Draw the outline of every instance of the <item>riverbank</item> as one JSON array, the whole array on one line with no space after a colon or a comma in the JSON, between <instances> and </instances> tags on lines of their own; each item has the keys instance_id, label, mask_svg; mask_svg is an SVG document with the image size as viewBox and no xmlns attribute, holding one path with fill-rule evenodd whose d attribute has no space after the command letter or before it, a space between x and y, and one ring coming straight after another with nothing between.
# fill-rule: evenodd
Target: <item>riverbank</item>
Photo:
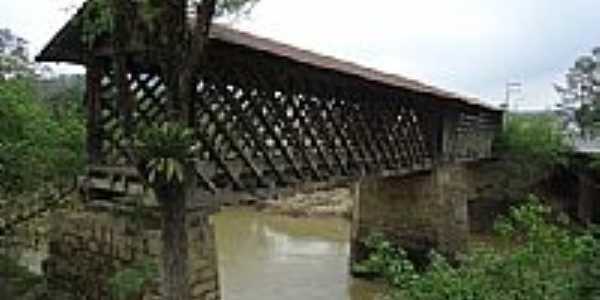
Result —
<instances>
[{"instance_id":1,"label":"riverbank","mask_svg":"<svg viewBox=\"0 0 600 300\"><path fill-rule=\"evenodd\" d=\"M285 215L293 217L340 217L350 219L352 214L353 202L352 192L349 188L343 187L338 187L330 189L307 192L300 192L290 195L284 195L277 198L263 201L257 204L256 207L259 211L267 213Z\"/></svg>"}]
</instances>

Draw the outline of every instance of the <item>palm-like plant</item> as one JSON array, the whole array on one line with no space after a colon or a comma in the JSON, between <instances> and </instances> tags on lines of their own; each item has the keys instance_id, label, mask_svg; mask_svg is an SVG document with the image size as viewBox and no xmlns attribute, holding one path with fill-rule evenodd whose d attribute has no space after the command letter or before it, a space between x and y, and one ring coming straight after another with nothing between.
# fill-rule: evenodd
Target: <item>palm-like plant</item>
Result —
<instances>
[{"instance_id":1,"label":"palm-like plant","mask_svg":"<svg viewBox=\"0 0 600 300\"><path fill-rule=\"evenodd\" d=\"M193 159L193 154L198 147L194 138L192 130L178 123L166 122L161 125L145 128L140 131L135 138L134 145L138 165L149 184L169 184L175 181L183 184L185 172L184 167L188 161Z\"/></svg>"}]
</instances>

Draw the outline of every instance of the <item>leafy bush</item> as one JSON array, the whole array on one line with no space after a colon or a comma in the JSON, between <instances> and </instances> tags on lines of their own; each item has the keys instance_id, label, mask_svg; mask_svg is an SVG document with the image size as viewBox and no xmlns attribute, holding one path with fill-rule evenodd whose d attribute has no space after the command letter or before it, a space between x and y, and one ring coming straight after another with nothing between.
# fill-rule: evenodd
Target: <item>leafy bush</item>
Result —
<instances>
[{"instance_id":1,"label":"leafy bush","mask_svg":"<svg viewBox=\"0 0 600 300\"><path fill-rule=\"evenodd\" d=\"M587 252L585 253L581 262L581 271L579 280L581 289L580 292L581 299L589 299L596 300L600 299L600 243L591 241L588 246L585 248ZM596 241L600 238L600 228L595 228L591 231Z\"/></svg>"},{"instance_id":2,"label":"leafy bush","mask_svg":"<svg viewBox=\"0 0 600 300\"><path fill-rule=\"evenodd\" d=\"M492 171L497 178L497 187L494 191L494 197L511 201L523 199L531 192L531 187L537 185L557 172L570 167L570 156L571 148L561 132L558 120L550 116L531 116L511 115L495 143L495 150L501 160Z\"/></svg>"},{"instance_id":3,"label":"leafy bush","mask_svg":"<svg viewBox=\"0 0 600 300\"><path fill-rule=\"evenodd\" d=\"M115 273L109 280L109 285L113 295L116 300L122 300L131 299L133 297L142 293L147 284L158 276L159 271L156 265L149 259L145 259L134 264Z\"/></svg>"},{"instance_id":4,"label":"leafy bush","mask_svg":"<svg viewBox=\"0 0 600 300\"><path fill-rule=\"evenodd\" d=\"M527 166L531 168L546 168L558 165L563 165L567 163L567 158L565 154L570 150L561 130L559 120L550 116L538 116L536 117L515 115L510 117L505 125L502 133L498 139L496 145L496 149L502 154L512 160L520 162L527 162Z\"/></svg>"},{"instance_id":5,"label":"leafy bush","mask_svg":"<svg viewBox=\"0 0 600 300\"><path fill-rule=\"evenodd\" d=\"M498 238L508 246L502 248L511 250L498 250L488 246L482 246L471 251L458 267L451 266L445 258L435 253L431 253L431 264L425 272L417 272L402 250L396 250L380 236L373 236L365 242L372 252L368 259L357 266L356 271L380 274L393 288L389 299L439 300L444 299L502 300L509 299L547 300L600 299L600 243L590 232L578 236L564 227L568 224L568 219L562 215L558 222L552 218L550 210L538 203L536 199L531 199L526 204L512 209L509 215L497 223Z\"/></svg>"},{"instance_id":6,"label":"leafy bush","mask_svg":"<svg viewBox=\"0 0 600 300\"><path fill-rule=\"evenodd\" d=\"M9 193L13 194L36 190L47 183L63 185L72 180L74 176L83 170L85 159L84 143L85 125L82 115L74 105L68 106L55 113L56 109L51 109L48 104L40 101L33 83L27 80L9 80L0 82L0 148L0 193Z\"/></svg>"}]
</instances>

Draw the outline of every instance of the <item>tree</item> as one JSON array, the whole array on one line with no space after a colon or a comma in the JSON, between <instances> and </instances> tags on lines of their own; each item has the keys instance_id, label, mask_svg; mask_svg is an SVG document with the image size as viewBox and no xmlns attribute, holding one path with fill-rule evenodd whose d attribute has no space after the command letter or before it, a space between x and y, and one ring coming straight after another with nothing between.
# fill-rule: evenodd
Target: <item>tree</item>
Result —
<instances>
[{"instance_id":1,"label":"tree","mask_svg":"<svg viewBox=\"0 0 600 300\"><path fill-rule=\"evenodd\" d=\"M567 126L575 125L580 131L583 138L590 138L595 135L600 128L600 47L593 49L592 55L586 55L579 58L573 67L568 70L566 77L566 82L564 86L556 85L555 87L560 96L562 101L559 105L563 117Z\"/></svg>"},{"instance_id":2,"label":"tree","mask_svg":"<svg viewBox=\"0 0 600 300\"><path fill-rule=\"evenodd\" d=\"M0 194L11 195L40 192L45 187L61 189L72 186L75 178L81 171L85 160L83 156L85 129L83 119L74 107L62 109L60 114L55 114L47 103L40 101L33 82L25 80L12 79L0 82L0 147Z\"/></svg>"},{"instance_id":3,"label":"tree","mask_svg":"<svg viewBox=\"0 0 600 300\"><path fill-rule=\"evenodd\" d=\"M194 164L189 155L193 143L189 128L193 123L188 109L196 87L195 73L202 65L212 22L215 17L247 12L259 0L97 0L90 3L84 21L84 40L93 48L95 38L109 31L114 51L115 80L118 91L119 103L128 103L127 68L127 50L131 44L144 44L146 56L157 65L165 83L168 101L169 124L144 131L136 136L126 113L123 121L125 133L132 138L127 156L153 190L162 207L163 230L162 234L163 250L162 264L165 275L163 279L162 293L165 300L189 300L187 260L186 204L191 197L196 183Z\"/></svg>"},{"instance_id":4,"label":"tree","mask_svg":"<svg viewBox=\"0 0 600 300\"><path fill-rule=\"evenodd\" d=\"M16 77L25 77L34 73L34 69L29 59L28 55L27 46L28 42L24 39L16 35L9 29L0 29L0 81Z\"/></svg>"},{"instance_id":5,"label":"tree","mask_svg":"<svg viewBox=\"0 0 600 300\"><path fill-rule=\"evenodd\" d=\"M503 159L503 163L498 174L498 179L502 188L497 192L509 199L518 199L526 196L530 187L546 177L552 172L567 165L570 148L562 133L560 121L557 117L552 115L544 116L532 116L514 115L509 118L495 142L495 150Z\"/></svg>"},{"instance_id":6,"label":"tree","mask_svg":"<svg viewBox=\"0 0 600 300\"><path fill-rule=\"evenodd\" d=\"M75 178L83 168L83 151L85 131L82 112L82 99L81 78L74 76L42 79L36 75L37 66L29 60L27 41L6 29L0 29L0 195L14 195L28 193L33 194L46 188L52 189L74 188L73 183Z\"/></svg>"}]
</instances>

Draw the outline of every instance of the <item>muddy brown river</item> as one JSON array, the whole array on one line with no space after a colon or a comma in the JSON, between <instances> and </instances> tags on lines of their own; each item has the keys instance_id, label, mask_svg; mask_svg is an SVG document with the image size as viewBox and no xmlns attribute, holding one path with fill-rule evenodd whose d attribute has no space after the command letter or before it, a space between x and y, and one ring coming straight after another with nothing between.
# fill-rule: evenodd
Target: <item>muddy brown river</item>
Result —
<instances>
[{"instance_id":1,"label":"muddy brown river","mask_svg":"<svg viewBox=\"0 0 600 300\"><path fill-rule=\"evenodd\" d=\"M311 218L305 219L260 213L249 209L227 209L214 217L220 266L223 300L375 300L382 287L371 283L352 278L349 274L349 242L350 222L340 218Z\"/></svg>"}]
</instances>

